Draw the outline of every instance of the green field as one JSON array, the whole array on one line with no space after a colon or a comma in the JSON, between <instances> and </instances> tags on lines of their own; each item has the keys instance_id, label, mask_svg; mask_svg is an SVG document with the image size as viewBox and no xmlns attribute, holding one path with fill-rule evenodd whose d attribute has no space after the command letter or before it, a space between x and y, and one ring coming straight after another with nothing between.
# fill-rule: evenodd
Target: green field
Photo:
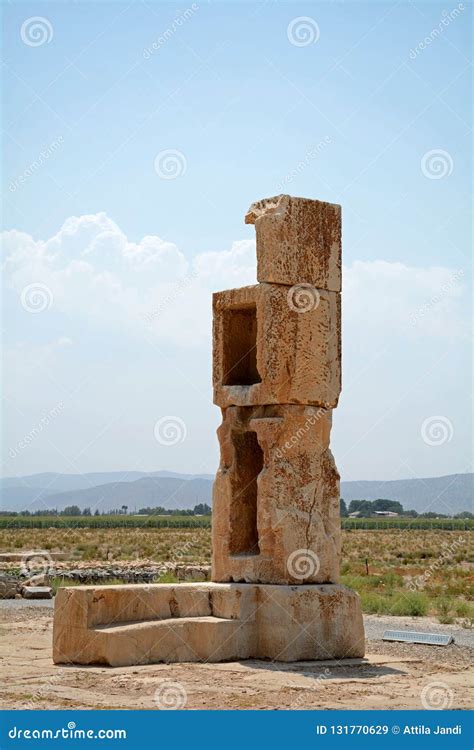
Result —
<instances>
[{"instance_id":1,"label":"green field","mask_svg":"<svg viewBox=\"0 0 474 750\"><path fill-rule=\"evenodd\" d=\"M438 530L467 531L474 530L474 519L437 518L384 517L380 518L342 518L342 528L346 530L356 529L361 530L383 530L387 529L416 530Z\"/></svg>"},{"instance_id":2,"label":"green field","mask_svg":"<svg viewBox=\"0 0 474 750\"><path fill-rule=\"evenodd\" d=\"M137 516L115 515L103 516L6 516L0 517L0 529L15 529L80 528L176 528L211 528L211 516Z\"/></svg>"},{"instance_id":3,"label":"green field","mask_svg":"<svg viewBox=\"0 0 474 750\"><path fill-rule=\"evenodd\" d=\"M57 528L187 528L211 528L211 516L138 516L112 515L105 516L0 516L0 529ZM342 528L346 530L383 530L387 529L418 530L424 529L435 530L469 531L474 529L474 519L456 519L442 518L436 519L400 517L396 518L372 518L342 519Z\"/></svg>"}]
</instances>

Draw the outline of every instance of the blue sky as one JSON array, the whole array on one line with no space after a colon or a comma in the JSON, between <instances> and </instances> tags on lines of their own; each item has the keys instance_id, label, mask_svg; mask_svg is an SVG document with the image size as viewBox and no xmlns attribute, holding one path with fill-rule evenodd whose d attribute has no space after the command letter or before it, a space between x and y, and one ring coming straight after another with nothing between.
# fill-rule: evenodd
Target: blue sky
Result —
<instances>
[{"instance_id":1,"label":"blue sky","mask_svg":"<svg viewBox=\"0 0 474 750\"><path fill-rule=\"evenodd\" d=\"M469 470L471 431L469 314L471 166L471 8L468 3L354 2L291 3L17 2L3 4L3 219L6 255L4 326L5 371L4 474L141 468L213 473L216 467L218 410L210 404L210 291L254 281L254 228L242 222L250 202L282 191L343 204L344 302L344 392L334 419L333 451L345 480L435 475ZM156 444L152 425L164 414L176 415L186 423L186 438L173 447ZM43 312L35 315L22 304L22 291L35 283L52 296ZM447 433L440 445L423 440L422 424L435 417ZM132 273L123 258L130 252L151 252L151 261ZM178 175L166 180L159 166L170 149ZM151 331L143 323L143 314L160 306ZM40 17L40 37L31 36L31 18ZM59 414L40 422L62 402ZM41 423L40 436L24 440Z\"/></svg>"}]
</instances>

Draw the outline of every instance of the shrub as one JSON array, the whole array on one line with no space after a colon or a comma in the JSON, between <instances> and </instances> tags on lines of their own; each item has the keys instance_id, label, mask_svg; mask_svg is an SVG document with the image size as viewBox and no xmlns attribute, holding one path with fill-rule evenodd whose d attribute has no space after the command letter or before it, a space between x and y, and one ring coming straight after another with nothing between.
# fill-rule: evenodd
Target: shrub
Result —
<instances>
[{"instance_id":1,"label":"shrub","mask_svg":"<svg viewBox=\"0 0 474 750\"><path fill-rule=\"evenodd\" d=\"M385 601L386 597L381 596L380 594L364 592L360 592L360 596L362 609L364 613L369 614L380 614L384 613L385 609Z\"/></svg>"},{"instance_id":2,"label":"shrub","mask_svg":"<svg viewBox=\"0 0 474 750\"><path fill-rule=\"evenodd\" d=\"M464 600L457 600L454 604L454 610L457 617L474 617L474 606L470 603Z\"/></svg>"},{"instance_id":3,"label":"shrub","mask_svg":"<svg viewBox=\"0 0 474 750\"><path fill-rule=\"evenodd\" d=\"M427 614L429 602L428 598L425 594L417 592L407 592L402 594L400 593L395 596L389 610L389 613L395 616L415 616L413 617L424 616Z\"/></svg>"},{"instance_id":4,"label":"shrub","mask_svg":"<svg viewBox=\"0 0 474 750\"><path fill-rule=\"evenodd\" d=\"M440 598L436 604L436 610L438 617L438 621L443 624L450 624L454 622L454 618L452 612L453 602L448 598Z\"/></svg>"}]
</instances>

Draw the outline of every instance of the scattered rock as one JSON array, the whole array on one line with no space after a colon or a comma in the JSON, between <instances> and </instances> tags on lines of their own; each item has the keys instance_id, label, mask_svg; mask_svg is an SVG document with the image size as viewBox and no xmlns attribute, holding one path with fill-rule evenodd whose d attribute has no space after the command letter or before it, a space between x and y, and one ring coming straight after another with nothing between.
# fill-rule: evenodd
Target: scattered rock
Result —
<instances>
[{"instance_id":1,"label":"scattered rock","mask_svg":"<svg viewBox=\"0 0 474 750\"><path fill-rule=\"evenodd\" d=\"M51 599L53 596L53 591L51 587L43 586L24 586L22 589L23 598L28 599Z\"/></svg>"},{"instance_id":2,"label":"scattered rock","mask_svg":"<svg viewBox=\"0 0 474 750\"><path fill-rule=\"evenodd\" d=\"M18 591L18 583L16 579L10 576L4 574L0 574L0 599L14 599Z\"/></svg>"},{"instance_id":3,"label":"scattered rock","mask_svg":"<svg viewBox=\"0 0 474 750\"><path fill-rule=\"evenodd\" d=\"M175 574L179 581L208 581L210 577L210 566L184 565L175 566Z\"/></svg>"},{"instance_id":4,"label":"scattered rock","mask_svg":"<svg viewBox=\"0 0 474 750\"><path fill-rule=\"evenodd\" d=\"M117 580L123 583L149 583L158 582L163 575L169 574L176 577L180 581L206 581L210 579L211 566L206 564L193 564L187 565L172 562L147 564L141 566L117 563L113 566L101 567L76 567L72 569L55 567L50 569L47 574L39 574L27 577L21 574L18 578L6 573L0 573L0 598L14 598L15 594L24 588L49 587L52 578L60 578L62 586L67 586L69 582L76 582L84 585L106 583Z\"/></svg>"},{"instance_id":5,"label":"scattered rock","mask_svg":"<svg viewBox=\"0 0 474 750\"><path fill-rule=\"evenodd\" d=\"M23 584L23 586L49 586L49 576L46 574L38 574L32 576L26 580Z\"/></svg>"}]
</instances>

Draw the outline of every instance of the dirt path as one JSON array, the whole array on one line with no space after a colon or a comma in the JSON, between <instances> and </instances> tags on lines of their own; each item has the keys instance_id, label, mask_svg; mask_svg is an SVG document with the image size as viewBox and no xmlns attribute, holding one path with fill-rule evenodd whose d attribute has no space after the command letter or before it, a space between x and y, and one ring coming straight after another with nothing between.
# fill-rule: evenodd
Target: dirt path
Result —
<instances>
[{"instance_id":1,"label":"dirt path","mask_svg":"<svg viewBox=\"0 0 474 750\"><path fill-rule=\"evenodd\" d=\"M446 648L368 641L366 659L335 662L304 662L286 664L255 661L214 664L155 665L121 668L56 666L51 662L52 609L48 607L0 608L1 630L0 650L3 666L3 679L0 685L0 694L4 708L83 709L158 709L167 701L188 708L266 709L315 708L413 709L426 707L427 702L435 707L467 708L473 706L467 690L473 683L472 662L474 650L464 645L453 645Z\"/></svg>"}]
</instances>

